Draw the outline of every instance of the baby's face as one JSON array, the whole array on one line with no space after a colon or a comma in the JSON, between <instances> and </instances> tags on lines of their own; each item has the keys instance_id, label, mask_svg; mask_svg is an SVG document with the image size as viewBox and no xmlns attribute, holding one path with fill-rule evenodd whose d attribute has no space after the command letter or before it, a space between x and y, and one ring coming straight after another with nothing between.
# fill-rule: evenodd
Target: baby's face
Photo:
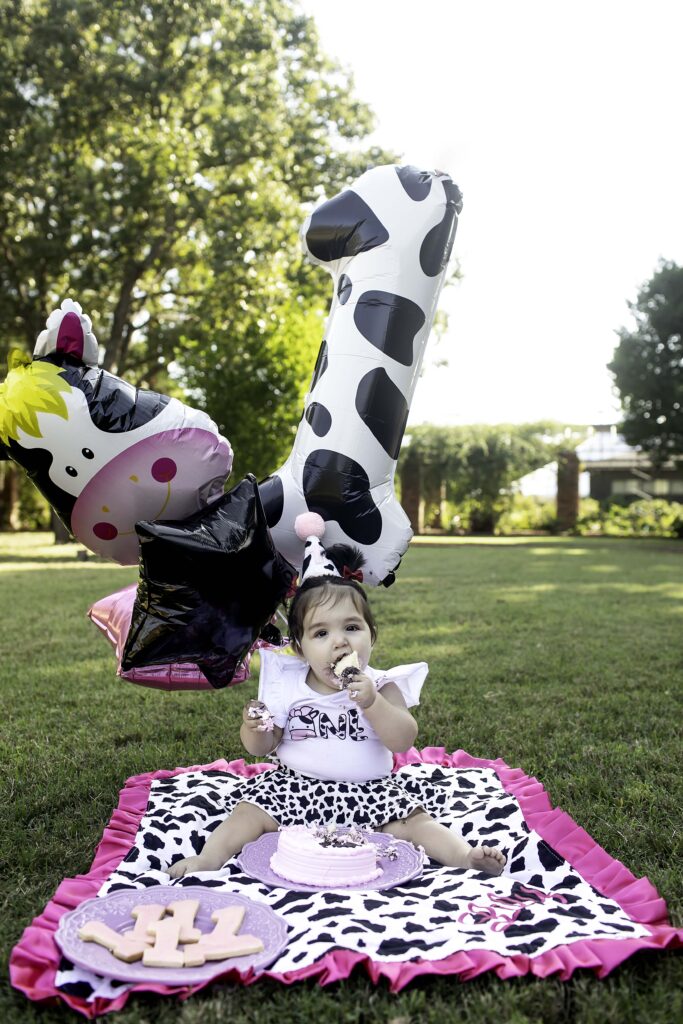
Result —
<instances>
[{"instance_id":1,"label":"baby's face","mask_svg":"<svg viewBox=\"0 0 683 1024\"><path fill-rule=\"evenodd\" d=\"M331 667L344 655L356 651L362 672L367 667L372 649L372 640L369 626L357 609L351 594L342 594L333 601L312 607L305 616L301 648L304 658L309 664L317 680L338 690L341 686Z\"/></svg>"}]
</instances>

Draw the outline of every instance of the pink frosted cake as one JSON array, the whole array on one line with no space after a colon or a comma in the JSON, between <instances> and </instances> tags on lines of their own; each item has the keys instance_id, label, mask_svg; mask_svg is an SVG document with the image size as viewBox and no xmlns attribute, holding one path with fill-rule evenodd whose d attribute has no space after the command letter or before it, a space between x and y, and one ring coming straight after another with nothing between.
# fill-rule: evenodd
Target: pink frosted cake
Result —
<instances>
[{"instance_id":1,"label":"pink frosted cake","mask_svg":"<svg viewBox=\"0 0 683 1024\"><path fill-rule=\"evenodd\" d=\"M327 828L297 825L280 829L276 851L271 858L270 865L273 872L290 881L317 886L342 887L359 885L378 878L382 872L377 865L377 852L375 846L364 838L359 830L338 830L333 827Z\"/></svg>"}]
</instances>

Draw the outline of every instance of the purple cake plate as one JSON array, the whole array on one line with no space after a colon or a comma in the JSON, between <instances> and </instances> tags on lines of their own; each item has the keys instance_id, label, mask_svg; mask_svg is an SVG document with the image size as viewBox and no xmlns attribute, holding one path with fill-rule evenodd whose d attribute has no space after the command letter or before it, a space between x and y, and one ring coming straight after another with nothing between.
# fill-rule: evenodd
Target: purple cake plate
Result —
<instances>
[{"instance_id":1,"label":"purple cake plate","mask_svg":"<svg viewBox=\"0 0 683 1024\"><path fill-rule=\"evenodd\" d=\"M387 833L365 833L366 838L382 850L392 844L396 847L398 857L392 860L380 857L378 864L383 873L375 879L356 885L345 886L309 885L288 880L276 874L270 867L270 860L275 851L278 840L278 832L265 834L255 841L245 845L236 859L239 866L248 875L271 886L298 891L312 892L331 891L367 891L387 889L400 885L420 875L422 871L423 859L422 852L408 842L396 839Z\"/></svg>"},{"instance_id":2,"label":"purple cake plate","mask_svg":"<svg viewBox=\"0 0 683 1024\"><path fill-rule=\"evenodd\" d=\"M200 886L154 886L149 888L118 890L106 896L87 900L61 918L55 937L56 942L66 958L76 965L107 978L134 983L152 982L170 985L191 985L207 981L234 968L240 972L261 971L275 960L286 946L288 926L271 908L241 895ZM194 925L203 932L211 932L215 926L210 917L214 910L238 904L247 908L239 932L260 937L265 949L259 953L207 962L200 967L174 968L155 968L143 966L142 962L126 963L116 958L105 948L93 942L85 942L78 937L78 931L88 922L99 920L121 934L133 929L135 921L130 912L137 905L150 903L166 904L181 899L195 899L200 902Z\"/></svg>"}]
</instances>

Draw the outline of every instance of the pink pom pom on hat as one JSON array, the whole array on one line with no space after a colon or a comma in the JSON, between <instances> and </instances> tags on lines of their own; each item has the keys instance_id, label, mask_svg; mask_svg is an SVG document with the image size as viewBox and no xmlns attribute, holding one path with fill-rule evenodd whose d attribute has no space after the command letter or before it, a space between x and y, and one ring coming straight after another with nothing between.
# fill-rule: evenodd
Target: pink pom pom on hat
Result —
<instances>
[{"instance_id":1,"label":"pink pom pom on hat","mask_svg":"<svg viewBox=\"0 0 683 1024\"><path fill-rule=\"evenodd\" d=\"M310 578L318 576L340 576L338 569L329 559L321 542L322 537L325 531L325 523L322 517L314 512L305 512L296 517L294 525L295 531L298 537L305 542L305 548L301 574L301 583Z\"/></svg>"},{"instance_id":2,"label":"pink pom pom on hat","mask_svg":"<svg viewBox=\"0 0 683 1024\"><path fill-rule=\"evenodd\" d=\"M300 514L296 517L294 525L296 534L298 538L304 541L310 537L322 538L325 531L325 522L319 514L314 512L308 512Z\"/></svg>"}]
</instances>

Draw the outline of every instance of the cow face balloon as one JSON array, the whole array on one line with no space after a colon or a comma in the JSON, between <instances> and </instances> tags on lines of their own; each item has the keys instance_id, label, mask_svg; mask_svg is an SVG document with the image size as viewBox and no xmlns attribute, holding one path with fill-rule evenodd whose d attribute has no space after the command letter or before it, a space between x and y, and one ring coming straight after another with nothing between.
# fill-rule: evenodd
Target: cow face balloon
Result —
<instances>
[{"instance_id":1,"label":"cow face balloon","mask_svg":"<svg viewBox=\"0 0 683 1024\"><path fill-rule=\"evenodd\" d=\"M205 413L187 407L176 399L134 387L106 371L83 364L71 346L67 352L57 350L57 328L52 351L34 362L14 356L6 381L0 387L0 443L6 454L24 468L75 537L91 551L126 565L138 562L138 543L134 524L140 520L183 519L221 495L232 464L232 449Z\"/></svg>"},{"instance_id":2,"label":"cow face balloon","mask_svg":"<svg viewBox=\"0 0 683 1024\"><path fill-rule=\"evenodd\" d=\"M289 562L300 568L304 549L293 528L297 515L311 509L326 519L326 543L352 542L365 553L364 582L388 585L413 532L394 494L393 477L409 410L449 258L462 203L460 191L447 174L389 165L369 170L347 189L317 208L303 225L303 246L311 261L328 269L334 280L334 295L325 333L292 451L285 464L259 486L276 547Z\"/></svg>"}]
</instances>

